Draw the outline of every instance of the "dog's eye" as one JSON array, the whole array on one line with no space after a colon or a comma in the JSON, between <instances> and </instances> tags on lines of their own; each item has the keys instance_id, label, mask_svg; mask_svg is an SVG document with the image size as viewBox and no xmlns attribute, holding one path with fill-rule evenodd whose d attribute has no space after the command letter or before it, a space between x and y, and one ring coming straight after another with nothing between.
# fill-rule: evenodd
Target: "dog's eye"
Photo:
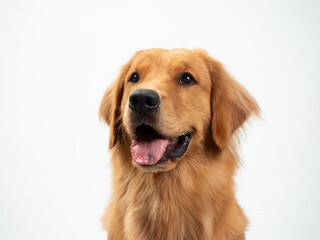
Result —
<instances>
[{"instance_id":1,"label":"dog's eye","mask_svg":"<svg viewBox=\"0 0 320 240\"><path fill-rule=\"evenodd\" d=\"M192 76L188 73L184 73L184 75L183 73L179 81L180 84L188 86L191 85L196 84L196 82Z\"/></svg>"},{"instance_id":2,"label":"dog's eye","mask_svg":"<svg viewBox=\"0 0 320 240\"><path fill-rule=\"evenodd\" d=\"M140 78L138 74L137 73L133 73L130 78L129 81L129 82L133 83L137 83L138 82Z\"/></svg>"}]
</instances>

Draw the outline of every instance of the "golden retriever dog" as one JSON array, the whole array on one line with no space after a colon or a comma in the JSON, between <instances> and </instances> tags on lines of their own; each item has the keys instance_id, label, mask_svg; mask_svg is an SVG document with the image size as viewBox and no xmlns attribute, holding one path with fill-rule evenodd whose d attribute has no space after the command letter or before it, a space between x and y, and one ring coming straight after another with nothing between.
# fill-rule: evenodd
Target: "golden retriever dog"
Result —
<instances>
[{"instance_id":1,"label":"golden retriever dog","mask_svg":"<svg viewBox=\"0 0 320 240\"><path fill-rule=\"evenodd\" d=\"M113 180L113 192L110 203L105 214L102 218L103 226L107 231L109 240L181 240L185 239L204 240L245 240L245 232L248 222L234 195L234 182L233 177L239 164L239 158L237 152L237 132L251 115L258 115L259 108L256 102L242 86L227 73L221 63L210 57L204 50L198 49L191 50L183 49L151 49L138 52L124 65L118 78L106 92L101 103L100 116L110 127L109 147L112 152Z\"/></svg>"}]
</instances>

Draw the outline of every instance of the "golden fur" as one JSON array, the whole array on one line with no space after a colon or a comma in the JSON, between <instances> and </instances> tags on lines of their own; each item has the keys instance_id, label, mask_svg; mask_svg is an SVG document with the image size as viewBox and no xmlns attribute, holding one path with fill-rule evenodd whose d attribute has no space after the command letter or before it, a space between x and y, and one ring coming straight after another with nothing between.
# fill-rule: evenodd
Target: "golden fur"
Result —
<instances>
[{"instance_id":1,"label":"golden fur","mask_svg":"<svg viewBox=\"0 0 320 240\"><path fill-rule=\"evenodd\" d=\"M258 114L259 108L256 102L242 86L228 75L221 63L213 59L200 49L189 50L185 49L152 49L138 52L123 67L119 77L105 93L100 108L100 117L104 119L110 127L109 147L112 151L113 179L113 192L111 201L102 219L103 227L108 231L108 240L148 240L152 239L175 240L191 239L216 240L236 240L245 239L247 220L237 202L234 195L234 184L233 177L238 166L237 141L237 131L252 114ZM153 89L159 94L162 102L154 127L162 135L168 137L176 136L190 130L194 132L187 152L179 160L171 160L166 164L145 170L133 162L130 151L131 138L133 133L128 99L131 92L138 89ZM191 86L180 86L177 81L182 72L191 72L198 84ZM140 72L140 81L136 84L128 84L128 79L134 71Z\"/></svg>"}]
</instances>

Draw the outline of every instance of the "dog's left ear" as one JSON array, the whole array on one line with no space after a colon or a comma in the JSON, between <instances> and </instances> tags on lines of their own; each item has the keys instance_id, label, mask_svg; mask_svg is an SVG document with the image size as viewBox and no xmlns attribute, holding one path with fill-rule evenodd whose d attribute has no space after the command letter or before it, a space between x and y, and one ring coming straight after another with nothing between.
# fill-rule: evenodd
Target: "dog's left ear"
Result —
<instances>
[{"instance_id":1,"label":"dog's left ear","mask_svg":"<svg viewBox=\"0 0 320 240\"><path fill-rule=\"evenodd\" d=\"M212 110L212 135L214 140L220 149L226 148L233 133L244 124L244 123L252 114L259 115L259 107L254 98L236 81L227 73L221 63L209 57L209 68L212 84L212 96L211 100Z\"/></svg>"},{"instance_id":2,"label":"dog's left ear","mask_svg":"<svg viewBox=\"0 0 320 240\"><path fill-rule=\"evenodd\" d=\"M120 135L120 127L122 123L121 116L121 105L125 78L130 66L130 62L122 67L119 77L116 79L105 93L102 99L99 111L99 117L105 121L110 127L109 146L110 149L114 147L118 140L118 136Z\"/></svg>"}]
</instances>

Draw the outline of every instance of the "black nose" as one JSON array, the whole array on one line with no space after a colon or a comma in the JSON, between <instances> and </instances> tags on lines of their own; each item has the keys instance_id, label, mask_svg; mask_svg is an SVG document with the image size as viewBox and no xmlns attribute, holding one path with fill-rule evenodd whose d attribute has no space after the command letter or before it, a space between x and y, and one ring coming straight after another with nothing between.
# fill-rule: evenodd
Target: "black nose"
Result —
<instances>
[{"instance_id":1,"label":"black nose","mask_svg":"<svg viewBox=\"0 0 320 240\"><path fill-rule=\"evenodd\" d=\"M132 110L133 111L143 115L147 114L155 110L159 107L160 102L160 98L158 94L154 91L152 90L142 89L138 89L131 93L130 97L129 98L129 106Z\"/></svg>"}]
</instances>

